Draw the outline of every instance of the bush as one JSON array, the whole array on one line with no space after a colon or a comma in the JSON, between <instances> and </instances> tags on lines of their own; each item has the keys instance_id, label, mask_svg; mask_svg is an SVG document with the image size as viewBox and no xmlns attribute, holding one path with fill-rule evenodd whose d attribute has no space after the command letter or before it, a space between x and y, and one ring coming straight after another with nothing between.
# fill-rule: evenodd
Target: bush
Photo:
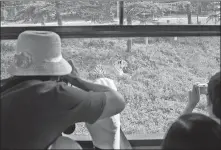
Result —
<instances>
[{"instance_id":1,"label":"bush","mask_svg":"<svg viewBox=\"0 0 221 150\"><path fill-rule=\"evenodd\" d=\"M14 52L15 51L15 47L16 45L15 41L1 41L1 49L2 53L4 51L10 52Z\"/></svg>"}]
</instances>

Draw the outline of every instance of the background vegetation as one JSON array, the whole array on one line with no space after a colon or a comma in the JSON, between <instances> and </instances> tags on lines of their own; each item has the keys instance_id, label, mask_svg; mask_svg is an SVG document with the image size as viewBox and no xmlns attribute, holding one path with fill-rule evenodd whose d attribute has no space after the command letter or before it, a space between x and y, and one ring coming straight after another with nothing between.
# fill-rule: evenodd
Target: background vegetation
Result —
<instances>
[{"instance_id":1,"label":"background vegetation","mask_svg":"<svg viewBox=\"0 0 221 150\"><path fill-rule=\"evenodd\" d=\"M67 1L61 1L56 0L52 1L1 1L1 21L17 21L15 22L23 21L21 22L41 23L41 25L45 25L46 22L57 21L58 25L63 25L63 21L66 19L71 20L81 19L82 20L100 23L108 22L112 22L118 15L118 3L114 1L89 0ZM165 2L160 3L151 1L139 1L131 0L124 3L124 13L126 21L126 24L132 24L132 20L138 20L142 24L152 20L163 16L180 15L186 15L188 19L188 24L192 24L192 14L197 16L197 23L200 23L198 16L208 16L208 20L213 19L217 24L220 19L220 6L219 2L193 2L185 1L173 2L175 1L165 3Z\"/></svg>"},{"instance_id":2,"label":"background vegetation","mask_svg":"<svg viewBox=\"0 0 221 150\"><path fill-rule=\"evenodd\" d=\"M121 78L111 74L104 75L114 79L119 91L124 95L127 102L126 109L121 113L122 127L126 134L134 134L161 133L166 131L171 123L182 113L187 102L188 95L187 93L195 82L207 82L209 77L220 69L220 37L178 37L178 41L175 41L170 38L152 38L148 37L149 43L146 45L143 38L122 38L100 39L62 39L63 56L67 59L73 59L80 71L83 78L92 80L98 77L102 76L102 71L97 70L97 65L104 64L110 64L118 59L123 59L127 61L129 65L124 71L133 77L131 79ZM78 20L85 21L78 23L99 24L118 24L117 20L118 14L118 3L112 1L90 0L80 0L76 1L1 1L1 23L5 25L13 25L21 24L27 26L41 24L42 26L49 25L66 25L70 22L71 25L76 25ZM220 4L212 2L204 2L200 3L184 1L180 2L160 3L154 3L150 1L133 1L124 2L125 24L157 24L166 23L169 19L171 24L218 24L220 21ZM10 63L12 63L15 50L16 41L8 41L1 41L1 77L5 78L9 76L6 70ZM198 105L195 111L205 113L206 102L204 97ZM82 123L78 123L76 134L89 134ZM205 17L204 21L199 17Z\"/></svg>"},{"instance_id":3,"label":"background vegetation","mask_svg":"<svg viewBox=\"0 0 221 150\"><path fill-rule=\"evenodd\" d=\"M220 69L220 37L179 37L177 42L169 39L170 38L165 39L165 38L157 42L152 38L150 38L151 43L147 46L145 44L139 43L139 38L134 38L134 45L130 53L126 52L125 51L127 39L116 38L110 39L63 39L62 42L63 54L66 59L73 59L80 71L82 77L92 80L97 77L101 76L100 72L95 71L96 66L99 64L109 64L118 59L125 59L130 65L124 70L133 77L130 79L121 78L114 75L108 76L114 80L119 90L124 96L127 102L126 109L121 113L122 127L126 134L141 134L165 132L170 124L182 113L187 102L188 95L187 93L192 87L193 83L198 82L207 82L209 77ZM2 78L8 77L6 70L9 65L13 60L13 56L15 52L15 41L1 41L1 74ZM198 105L195 111L199 112L206 113L205 107L206 103L205 99L203 98ZM88 134L82 123L77 125L77 132L74 134Z\"/></svg>"}]
</instances>

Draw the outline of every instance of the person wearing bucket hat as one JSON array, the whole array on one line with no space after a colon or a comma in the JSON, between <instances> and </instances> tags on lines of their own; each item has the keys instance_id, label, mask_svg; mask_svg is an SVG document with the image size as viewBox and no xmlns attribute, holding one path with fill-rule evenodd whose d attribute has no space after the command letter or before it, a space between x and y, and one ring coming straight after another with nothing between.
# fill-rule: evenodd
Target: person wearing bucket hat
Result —
<instances>
[{"instance_id":1,"label":"person wearing bucket hat","mask_svg":"<svg viewBox=\"0 0 221 150\"><path fill-rule=\"evenodd\" d=\"M5 149L46 149L59 138L62 132L72 125L78 122L84 122L92 124L98 120L110 117L119 113L125 108L125 102L123 96L118 92L108 87L83 80L77 74L72 61L67 61L62 57L61 48L61 39L56 33L47 31L25 31L20 34L17 41L16 53L14 57L14 61L7 70L11 75L11 77L5 80L1 86L1 120L1 147ZM64 81L71 83L74 87L68 86Z\"/></svg>"}]
</instances>

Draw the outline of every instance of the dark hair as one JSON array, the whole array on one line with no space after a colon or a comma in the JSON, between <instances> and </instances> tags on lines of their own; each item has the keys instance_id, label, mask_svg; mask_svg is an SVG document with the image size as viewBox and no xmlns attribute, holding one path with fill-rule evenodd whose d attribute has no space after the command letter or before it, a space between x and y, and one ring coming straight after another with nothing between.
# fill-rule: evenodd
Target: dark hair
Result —
<instances>
[{"instance_id":1,"label":"dark hair","mask_svg":"<svg viewBox=\"0 0 221 150\"><path fill-rule=\"evenodd\" d=\"M211 78L208 84L208 90L209 102L213 103L212 104L213 113L217 118L221 119L221 97L220 93L221 89L220 78L220 72L217 73L213 76Z\"/></svg>"},{"instance_id":2,"label":"dark hair","mask_svg":"<svg viewBox=\"0 0 221 150\"><path fill-rule=\"evenodd\" d=\"M204 115L195 113L190 113L192 114L187 114L182 116L178 118L178 120L173 123L167 133L162 145L162 149L165 150L180 149L187 150L202 149L200 150L207 149L220 149L221 147L220 140L221 142L221 131L220 126L217 122L210 118Z\"/></svg>"}]
</instances>

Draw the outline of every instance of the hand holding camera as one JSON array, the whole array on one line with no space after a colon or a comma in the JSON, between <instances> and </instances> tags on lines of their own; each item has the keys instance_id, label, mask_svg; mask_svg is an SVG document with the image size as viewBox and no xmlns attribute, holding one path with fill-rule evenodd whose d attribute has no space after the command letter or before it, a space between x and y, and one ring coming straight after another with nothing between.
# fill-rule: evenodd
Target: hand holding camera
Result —
<instances>
[{"instance_id":1,"label":"hand holding camera","mask_svg":"<svg viewBox=\"0 0 221 150\"><path fill-rule=\"evenodd\" d=\"M202 95L207 95L207 89L208 85L206 83L204 84L200 84L196 85L199 87L199 93Z\"/></svg>"},{"instance_id":2,"label":"hand holding camera","mask_svg":"<svg viewBox=\"0 0 221 150\"><path fill-rule=\"evenodd\" d=\"M72 67L72 71L70 75L73 77L79 77L80 76L78 70L75 66L73 60L68 60L68 62L71 66Z\"/></svg>"},{"instance_id":3,"label":"hand holding camera","mask_svg":"<svg viewBox=\"0 0 221 150\"><path fill-rule=\"evenodd\" d=\"M207 84L205 84L197 83L193 85L192 91L189 91L189 102L188 102L190 106L195 107L200 100L200 95L204 95L203 94L207 95Z\"/></svg>"},{"instance_id":4,"label":"hand holding camera","mask_svg":"<svg viewBox=\"0 0 221 150\"><path fill-rule=\"evenodd\" d=\"M71 66L72 68L72 72L69 74L61 77L61 80L66 83L72 85L70 86L74 86L86 91L89 91L88 88L85 87L87 86L83 86L85 85L81 83L80 75L79 74L78 70L75 66L73 61L72 60L68 60L68 62Z\"/></svg>"}]
</instances>

